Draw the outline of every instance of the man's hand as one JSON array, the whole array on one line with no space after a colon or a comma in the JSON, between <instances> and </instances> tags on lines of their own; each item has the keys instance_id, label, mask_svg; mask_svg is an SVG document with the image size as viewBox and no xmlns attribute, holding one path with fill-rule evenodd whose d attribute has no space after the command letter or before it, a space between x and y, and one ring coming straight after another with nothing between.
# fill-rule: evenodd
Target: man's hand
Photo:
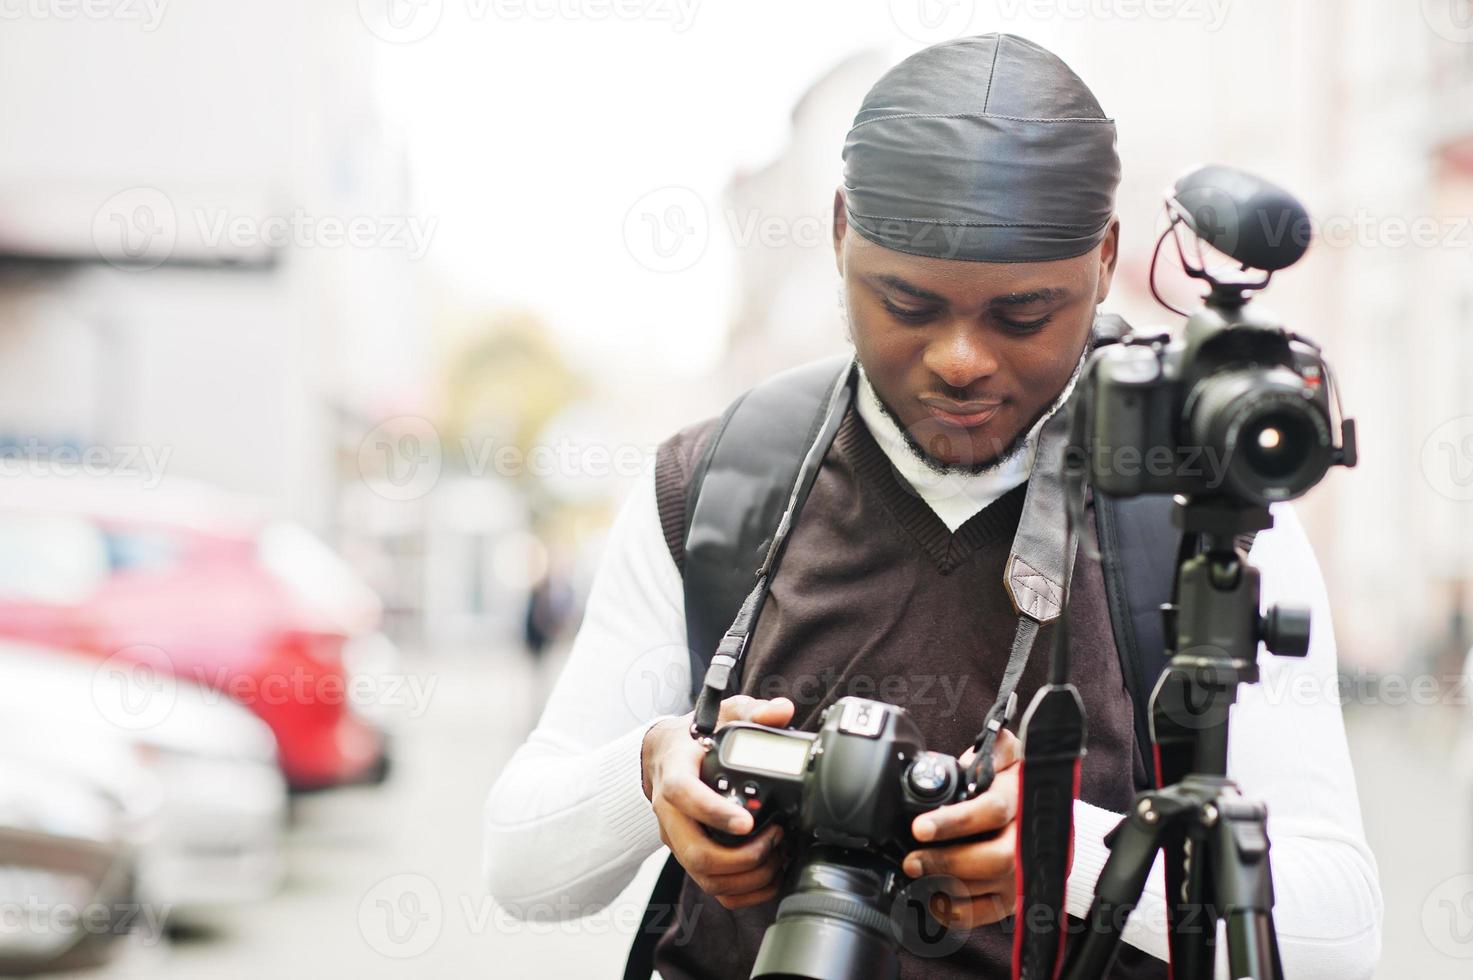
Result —
<instances>
[{"instance_id":1,"label":"man's hand","mask_svg":"<svg viewBox=\"0 0 1473 980\"><path fill-rule=\"evenodd\" d=\"M736 834L751 832L753 816L704 784L699 775L704 750L689 736L693 713L653 725L645 735L642 750L644 790L651 801L660 824L662 840L695 883L729 909L745 908L775 897L784 856L776 849L783 834L775 823L739 847L726 847L708 837L702 824ZM766 701L739 694L722 702L717 727L739 720L778 727L789 724L795 705L785 697Z\"/></svg>"},{"instance_id":2,"label":"man's hand","mask_svg":"<svg viewBox=\"0 0 1473 980\"><path fill-rule=\"evenodd\" d=\"M912 834L921 842L942 841L996 831L995 835L983 841L917 849L906 856L903 868L913 879L937 874L955 879L955 889L948 890L949 904L941 894L933 898L931 912L946 925L964 929L994 923L1013 913L1016 902L1015 860L1020 742L1009 730L1001 730L993 750L996 775L989 789L975 798L921 814L912 823ZM971 749L960 758L964 764L972 761Z\"/></svg>"}]
</instances>

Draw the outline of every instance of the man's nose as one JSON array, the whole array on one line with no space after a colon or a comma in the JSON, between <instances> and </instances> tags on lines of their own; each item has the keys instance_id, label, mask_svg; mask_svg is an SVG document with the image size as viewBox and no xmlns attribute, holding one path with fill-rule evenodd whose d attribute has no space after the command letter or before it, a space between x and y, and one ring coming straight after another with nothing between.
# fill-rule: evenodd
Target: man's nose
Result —
<instances>
[{"instance_id":1,"label":"man's nose","mask_svg":"<svg viewBox=\"0 0 1473 980\"><path fill-rule=\"evenodd\" d=\"M954 322L929 345L924 356L925 365L938 377L955 391L967 391L976 382L995 373L999 365L995 354L986 343L986 339L975 323Z\"/></svg>"}]
</instances>

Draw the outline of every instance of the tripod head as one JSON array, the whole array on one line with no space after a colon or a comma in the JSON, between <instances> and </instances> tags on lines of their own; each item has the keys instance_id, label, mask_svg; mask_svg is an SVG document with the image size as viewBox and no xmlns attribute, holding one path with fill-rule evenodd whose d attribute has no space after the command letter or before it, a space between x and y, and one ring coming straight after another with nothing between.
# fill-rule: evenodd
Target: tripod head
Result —
<instances>
[{"instance_id":1,"label":"tripod head","mask_svg":"<svg viewBox=\"0 0 1473 980\"><path fill-rule=\"evenodd\" d=\"M1260 574L1247 557L1250 536L1273 525L1268 507L1219 495L1205 497L1176 496L1172 520L1184 533L1173 601L1163 608L1170 661L1154 689L1150 732L1158 747L1158 784L1175 782L1190 772L1221 777L1226 774L1228 708L1236 699L1237 685L1259 681L1257 651L1260 640L1274 655L1303 656L1309 651L1310 611L1299 607L1272 606L1260 614Z\"/></svg>"}]
</instances>

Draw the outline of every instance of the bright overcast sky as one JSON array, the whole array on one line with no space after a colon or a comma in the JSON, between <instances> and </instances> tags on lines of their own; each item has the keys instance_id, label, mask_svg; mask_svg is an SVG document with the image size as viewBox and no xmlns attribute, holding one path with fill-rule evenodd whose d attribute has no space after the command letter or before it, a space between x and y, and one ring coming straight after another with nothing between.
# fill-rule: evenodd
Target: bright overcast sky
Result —
<instances>
[{"instance_id":1,"label":"bright overcast sky","mask_svg":"<svg viewBox=\"0 0 1473 980\"><path fill-rule=\"evenodd\" d=\"M897 20L917 16L904 2L621 0L649 12L645 19L548 17L552 10L607 11L612 0L445 0L437 29L414 43L382 45L384 100L390 116L409 128L417 208L440 218L433 255L440 273L472 299L528 305L543 312L580 361L606 365L657 350L666 367L703 371L715 358L729 307L731 257L725 236L710 235L711 247L691 268L676 272L653 271L637 263L626 244L625 223L632 206L649 192L671 185L688 188L713 208L735 167L762 165L783 145L791 106L811 82L845 57L870 47L900 56L921 44L898 29ZM498 18L491 10L524 10L540 14ZM924 0L942 18L956 6ZM966 31L938 21L938 37Z\"/></svg>"}]
</instances>

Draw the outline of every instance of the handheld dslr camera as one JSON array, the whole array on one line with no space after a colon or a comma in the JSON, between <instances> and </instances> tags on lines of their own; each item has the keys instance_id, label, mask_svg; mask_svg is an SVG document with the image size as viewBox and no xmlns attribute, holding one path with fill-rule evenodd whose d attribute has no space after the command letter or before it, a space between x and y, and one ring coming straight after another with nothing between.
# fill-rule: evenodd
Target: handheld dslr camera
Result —
<instances>
[{"instance_id":1,"label":"handheld dslr camera","mask_svg":"<svg viewBox=\"0 0 1473 980\"><path fill-rule=\"evenodd\" d=\"M720 843L738 844L771 823L782 823L805 847L772 926L765 935L751 976L852 977L897 977L897 950L905 925L894 912L908 879L899 868L905 854L921 845L910 834L911 821L918 814L968 797L976 782L955 757L925 749L920 730L903 708L881 702L846 696L825 710L816 734L740 722L716 730L701 769L704 782L753 814L755 827L748 836L707 830Z\"/></svg>"}]
</instances>

